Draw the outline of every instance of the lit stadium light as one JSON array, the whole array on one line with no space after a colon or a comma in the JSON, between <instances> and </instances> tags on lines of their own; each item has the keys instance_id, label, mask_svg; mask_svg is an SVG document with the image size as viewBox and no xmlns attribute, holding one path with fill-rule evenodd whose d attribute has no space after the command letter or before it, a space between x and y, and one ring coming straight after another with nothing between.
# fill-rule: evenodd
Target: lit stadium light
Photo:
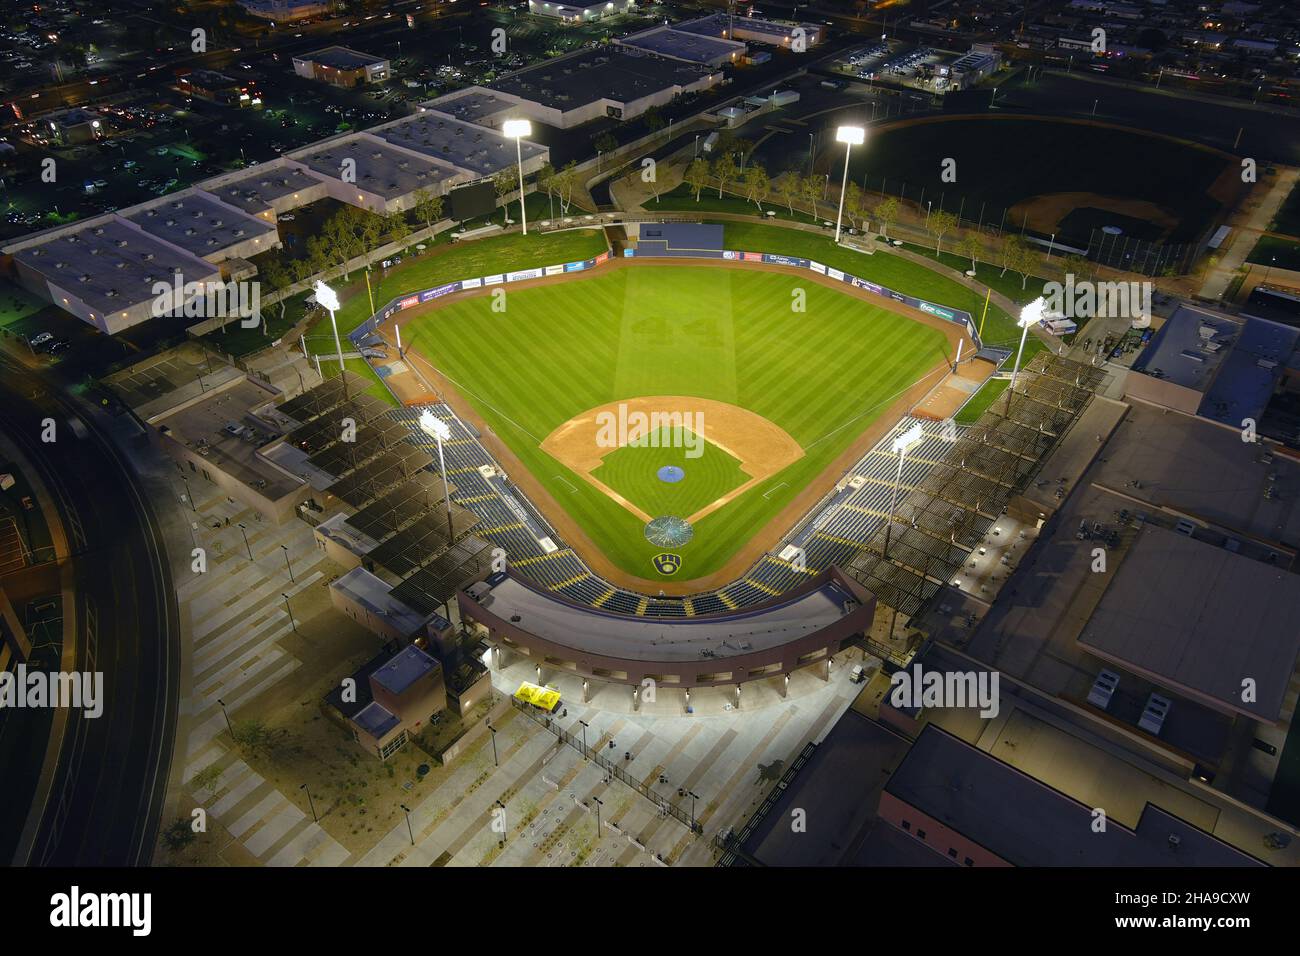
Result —
<instances>
[{"instance_id":1,"label":"lit stadium light","mask_svg":"<svg viewBox=\"0 0 1300 956\"><path fill-rule=\"evenodd\" d=\"M315 284L313 291L317 302L324 308L332 312L336 311L340 308L340 304L337 292L327 285L322 281L318 280Z\"/></svg>"},{"instance_id":2,"label":"lit stadium light","mask_svg":"<svg viewBox=\"0 0 1300 956\"><path fill-rule=\"evenodd\" d=\"M1013 372L1008 391L1014 391L1019 366L1029 329L1038 324L1043 319L1045 307L1045 299L1040 296L1023 307L1017 321L1022 330L1022 334L1013 368Z\"/></svg>"},{"instance_id":3,"label":"lit stadium light","mask_svg":"<svg viewBox=\"0 0 1300 956\"><path fill-rule=\"evenodd\" d=\"M430 409L425 409L420 416L418 422L422 430L439 441L449 440L451 434L449 426L442 420L436 417Z\"/></svg>"},{"instance_id":4,"label":"lit stadium light","mask_svg":"<svg viewBox=\"0 0 1300 956\"><path fill-rule=\"evenodd\" d=\"M841 227L847 183L851 150L853 145L862 145L865 141L865 128L858 126L842 126L837 128L836 141L846 144L845 163L835 230L835 242L839 243L841 232Z\"/></svg>"},{"instance_id":5,"label":"lit stadium light","mask_svg":"<svg viewBox=\"0 0 1300 956\"><path fill-rule=\"evenodd\" d=\"M909 451L924 438L923 427L919 421L913 424L908 430L896 437L892 444L892 450L904 454Z\"/></svg>"},{"instance_id":6,"label":"lit stadium light","mask_svg":"<svg viewBox=\"0 0 1300 956\"><path fill-rule=\"evenodd\" d=\"M505 121L502 125L502 131L505 136L515 139L516 143L519 180L519 196L522 230L523 235L527 236L527 228L521 146L522 138L531 134L531 124L529 120L515 119Z\"/></svg>"}]
</instances>

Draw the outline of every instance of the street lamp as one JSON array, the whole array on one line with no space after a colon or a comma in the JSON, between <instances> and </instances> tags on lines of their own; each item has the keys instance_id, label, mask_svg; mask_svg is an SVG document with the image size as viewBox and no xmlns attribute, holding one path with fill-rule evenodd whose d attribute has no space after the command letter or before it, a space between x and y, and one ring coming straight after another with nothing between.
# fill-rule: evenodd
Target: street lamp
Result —
<instances>
[{"instance_id":1,"label":"street lamp","mask_svg":"<svg viewBox=\"0 0 1300 956\"><path fill-rule=\"evenodd\" d=\"M233 730L225 704L222 699L218 698L217 701L221 708L228 730L233 738Z\"/></svg>"},{"instance_id":2,"label":"street lamp","mask_svg":"<svg viewBox=\"0 0 1300 956\"><path fill-rule=\"evenodd\" d=\"M1045 302L1043 297L1039 297L1022 308L1018 322L1022 329L1022 334L1013 368L1009 391L1013 391L1018 373L1018 369L1029 328L1039 323L1043 316Z\"/></svg>"},{"instance_id":3,"label":"street lamp","mask_svg":"<svg viewBox=\"0 0 1300 956\"><path fill-rule=\"evenodd\" d=\"M282 544L280 546L284 552L287 570L291 579L291 583L296 583L292 570L287 546Z\"/></svg>"},{"instance_id":4,"label":"street lamp","mask_svg":"<svg viewBox=\"0 0 1300 956\"><path fill-rule=\"evenodd\" d=\"M838 244L840 239L842 218L844 206L851 150L853 145L862 145L865 140L865 129L857 126L842 126L837 129L836 140L846 145L845 162L838 213L836 223L835 240Z\"/></svg>"},{"instance_id":5,"label":"street lamp","mask_svg":"<svg viewBox=\"0 0 1300 956\"><path fill-rule=\"evenodd\" d=\"M296 634L298 631L296 624L296 620L294 616L289 601L288 594L282 593L282 597L285 603L286 609L291 621L291 627Z\"/></svg>"},{"instance_id":6,"label":"street lamp","mask_svg":"<svg viewBox=\"0 0 1300 956\"><path fill-rule=\"evenodd\" d=\"M312 799L308 785L304 782L300 788L306 792L314 822L318 822L318 817L314 807L314 802Z\"/></svg>"},{"instance_id":7,"label":"street lamp","mask_svg":"<svg viewBox=\"0 0 1300 956\"><path fill-rule=\"evenodd\" d=\"M447 478L443 448L443 442L449 439L451 434L449 426L442 420L436 417L427 407L421 414L418 422L421 428L436 440L438 449L440 469L444 483L444 495L446 504L448 527L448 543L451 543L453 536L450 491Z\"/></svg>"},{"instance_id":8,"label":"street lamp","mask_svg":"<svg viewBox=\"0 0 1300 956\"><path fill-rule=\"evenodd\" d=\"M596 805L597 825L597 839L599 840L601 836L601 807L603 807L603 802L597 797L593 796L592 799Z\"/></svg>"},{"instance_id":9,"label":"street lamp","mask_svg":"<svg viewBox=\"0 0 1300 956\"><path fill-rule=\"evenodd\" d=\"M400 808L404 811L406 818L411 845L415 846L413 831L411 824L410 817L411 809L404 804L399 804Z\"/></svg>"},{"instance_id":10,"label":"street lamp","mask_svg":"<svg viewBox=\"0 0 1300 956\"><path fill-rule=\"evenodd\" d=\"M314 287L314 293L317 303L327 310L330 316L340 368L340 376L343 380L344 394L346 398L347 392L346 379L344 362L340 339L336 321L336 311L341 307L337 293L322 281L317 280Z\"/></svg>"},{"instance_id":11,"label":"street lamp","mask_svg":"<svg viewBox=\"0 0 1300 956\"><path fill-rule=\"evenodd\" d=\"M502 126L503 135L516 140L520 196L522 234L526 236L527 230L522 162L521 143L522 138L531 134L531 123L527 120L506 120Z\"/></svg>"},{"instance_id":12,"label":"street lamp","mask_svg":"<svg viewBox=\"0 0 1300 956\"><path fill-rule=\"evenodd\" d=\"M583 728L582 733L584 757L588 757L587 737L586 732L589 726L587 722L580 719L577 721Z\"/></svg>"},{"instance_id":13,"label":"street lamp","mask_svg":"<svg viewBox=\"0 0 1300 956\"><path fill-rule=\"evenodd\" d=\"M499 761L496 740L496 729L489 724L484 723L490 733L492 742L494 761L494 766L499 767Z\"/></svg>"},{"instance_id":14,"label":"street lamp","mask_svg":"<svg viewBox=\"0 0 1300 956\"><path fill-rule=\"evenodd\" d=\"M918 420L909 429L898 436L892 443L892 450L899 455L896 478L893 486L889 516L884 544L883 557L887 559L894 516L901 480L905 457L908 452L923 440L924 432L921 424Z\"/></svg>"},{"instance_id":15,"label":"street lamp","mask_svg":"<svg viewBox=\"0 0 1300 956\"><path fill-rule=\"evenodd\" d=\"M246 526L242 523L238 523L237 526L240 530L246 547L250 562L254 561L254 559L246 533Z\"/></svg>"}]
</instances>

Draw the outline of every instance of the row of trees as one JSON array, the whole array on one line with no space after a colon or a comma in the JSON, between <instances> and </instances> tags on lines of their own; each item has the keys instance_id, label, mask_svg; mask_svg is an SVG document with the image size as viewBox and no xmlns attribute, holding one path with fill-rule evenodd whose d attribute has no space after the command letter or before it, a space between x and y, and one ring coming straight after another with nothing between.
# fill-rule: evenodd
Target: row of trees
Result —
<instances>
[{"instance_id":1,"label":"row of trees","mask_svg":"<svg viewBox=\"0 0 1300 956\"><path fill-rule=\"evenodd\" d=\"M719 199L726 192L742 197L763 212L763 201L774 199L786 207L791 216L799 206L814 219L819 218L819 205L827 196L829 189L826 177L788 171L773 179L760 162L751 161L741 168L732 152L725 152L712 161L697 157L688 166L683 177L699 202L703 189L717 187ZM1043 265L1037 250L1020 235L1006 232L998 238L991 253L986 253L985 241L977 231L966 230L952 247L955 255L970 260L973 271L981 261L1002 266L1002 275L1009 271L1022 275L1022 288L1026 287L1028 278ZM900 203L896 196L873 202L862 188L850 181L844 194L844 216L853 228L858 229L873 221L879 224L881 234L886 236L899 217ZM931 211L925 218L924 228L935 240L935 253L943 253L943 239L958 229L958 217L949 210ZM1068 271L1084 274L1092 266L1084 257L1074 256L1079 262L1062 261Z\"/></svg>"}]
</instances>

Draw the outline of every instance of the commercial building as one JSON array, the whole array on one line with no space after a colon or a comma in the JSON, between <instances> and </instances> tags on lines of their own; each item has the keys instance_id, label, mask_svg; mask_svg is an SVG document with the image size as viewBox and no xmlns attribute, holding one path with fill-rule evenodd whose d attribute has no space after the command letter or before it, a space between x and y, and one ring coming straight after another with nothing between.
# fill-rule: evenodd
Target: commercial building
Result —
<instances>
[{"instance_id":1,"label":"commercial building","mask_svg":"<svg viewBox=\"0 0 1300 956\"><path fill-rule=\"evenodd\" d=\"M242 108L261 106L261 97L251 87L233 78L215 71L201 69L192 71L178 78L177 87L182 92L216 104Z\"/></svg>"},{"instance_id":2,"label":"commercial building","mask_svg":"<svg viewBox=\"0 0 1300 956\"><path fill-rule=\"evenodd\" d=\"M587 5L558 3L547 0L529 0L528 4L529 12L535 15L550 17L567 22L586 22L610 16L629 13L636 9L636 0L605 0Z\"/></svg>"},{"instance_id":3,"label":"commercial building","mask_svg":"<svg viewBox=\"0 0 1300 956\"><path fill-rule=\"evenodd\" d=\"M412 735L418 734L431 718L446 708L446 692L442 669L438 661L414 645L404 648L368 674L369 702L349 718L354 738L366 752L385 760L401 749Z\"/></svg>"},{"instance_id":4,"label":"commercial building","mask_svg":"<svg viewBox=\"0 0 1300 956\"><path fill-rule=\"evenodd\" d=\"M329 13L333 5L331 0L239 0L239 4L251 15L279 23L304 19Z\"/></svg>"},{"instance_id":5,"label":"commercial building","mask_svg":"<svg viewBox=\"0 0 1300 956\"><path fill-rule=\"evenodd\" d=\"M659 25L614 41L620 46L667 58L714 68L740 62L747 50L745 43L715 35L678 30L671 26Z\"/></svg>"},{"instance_id":6,"label":"commercial building","mask_svg":"<svg viewBox=\"0 0 1300 956\"><path fill-rule=\"evenodd\" d=\"M509 75L491 83L491 91L515 101L521 116L558 128L569 128L606 117L624 120L633 119L652 107L665 105L683 94L708 89L722 80L722 74L713 68L633 51L622 46L606 50L588 50L542 63Z\"/></svg>"},{"instance_id":7,"label":"commercial building","mask_svg":"<svg viewBox=\"0 0 1300 956\"><path fill-rule=\"evenodd\" d=\"M386 81L391 74L389 60L339 46L331 46L315 52L293 57L293 66L296 73L300 76L345 88L351 88Z\"/></svg>"},{"instance_id":8,"label":"commercial building","mask_svg":"<svg viewBox=\"0 0 1300 956\"><path fill-rule=\"evenodd\" d=\"M1134 828L1111 819L1100 832L1094 825L1094 808L1072 798L932 724L925 727L890 778L880 798L879 817L926 848L959 866L1094 866L1102 867L1261 866L1260 862L1156 805L1147 804Z\"/></svg>"},{"instance_id":9,"label":"commercial building","mask_svg":"<svg viewBox=\"0 0 1300 956\"><path fill-rule=\"evenodd\" d=\"M804 51L810 50L824 39L825 26L813 23L776 21L757 17L730 16L723 13L716 13L674 25L670 28L678 33L725 38L729 40L757 43L798 51L801 45Z\"/></svg>"}]
</instances>

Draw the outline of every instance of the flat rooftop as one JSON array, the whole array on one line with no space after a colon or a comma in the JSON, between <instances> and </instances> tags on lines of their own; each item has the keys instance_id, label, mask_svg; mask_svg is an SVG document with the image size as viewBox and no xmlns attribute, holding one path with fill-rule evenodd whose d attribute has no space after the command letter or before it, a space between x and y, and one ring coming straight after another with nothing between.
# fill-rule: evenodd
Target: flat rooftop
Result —
<instances>
[{"instance_id":1,"label":"flat rooftop","mask_svg":"<svg viewBox=\"0 0 1300 956\"><path fill-rule=\"evenodd\" d=\"M795 27L802 27L810 39L819 36L822 30L820 25L808 23L788 23L769 20L757 17L729 17L721 12L672 25L672 29L678 32L723 37L727 36L729 26L734 26L734 30L740 30L769 37L772 43L777 44L792 37Z\"/></svg>"},{"instance_id":2,"label":"flat rooftop","mask_svg":"<svg viewBox=\"0 0 1300 956\"><path fill-rule=\"evenodd\" d=\"M259 455L258 450L267 441L248 440L227 431L226 425L249 425L248 414L268 401L269 393L244 377L225 387L209 392L206 397L171 414L160 417L153 423L160 429L165 429L173 439L210 461L225 474L258 491L270 500L276 500L301 488L301 482Z\"/></svg>"},{"instance_id":3,"label":"flat rooftop","mask_svg":"<svg viewBox=\"0 0 1300 956\"><path fill-rule=\"evenodd\" d=\"M728 58L744 53L746 48L744 42L722 39L719 35L682 32L666 27L658 27L617 40L619 46L636 48L652 53L700 64L710 64L721 58Z\"/></svg>"},{"instance_id":4,"label":"flat rooftop","mask_svg":"<svg viewBox=\"0 0 1300 956\"><path fill-rule=\"evenodd\" d=\"M606 99L619 103L626 104L674 87L690 85L709 75L709 69L692 64L624 51L597 49L550 61L517 72L493 82L492 87L546 107L566 111Z\"/></svg>"},{"instance_id":5,"label":"flat rooftop","mask_svg":"<svg viewBox=\"0 0 1300 956\"><path fill-rule=\"evenodd\" d=\"M519 579L507 575L478 602L483 608L538 637L568 647L625 660L698 661L707 652L720 659L762 651L782 645L835 624L860 605L851 591L833 580L817 589L778 604L720 617L674 619L640 618L574 606L523 584Z\"/></svg>"},{"instance_id":6,"label":"flat rooftop","mask_svg":"<svg viewBox=\"0 0 1300 956\"><path fill-rule=\"evenodd\" d=\"M1242 325L1238 322L1181 304L1154 334L1143 351L1132 365L1132 370L1155 376L1181 386L1203 392L1207 389L1216 371L1228 353L1228 347L1242 331Z\"/></svg>"},{"instance_id":7,"label":"flat rooftop","mask_svg":"<svg viewBox=\"0 0 1300 956\"><path fill-rule=\"evenodd\" d=\"M1147 804L1134 830L1112 820L1102 834L1091 829L1092 809L939 728L928 723L890 779L884 790L1016 866L1256 866L1265 865L1151 803Z\"/></svg>"},{"instance_id":8,"label":"flat rooftop","mask_svg":"<svg viewBox=\"0 0 1300 956\"><path fill-rule=\"evenodd\" d=\"M392 596L392 587L363 567L356 567L329 584L331 588L339 590L353 602L386 621L403 634L412 635L421 629L428 619L428 615L419 613Z\"/></svg>"},{"instance_id":9,"label":"flat rooftop","mask_svg":"<svg viewBox=\"0 0 1300 956\"><path fill-rule=\"evenodd\" d=\"M394 145L420 154L459 170L467 170L483 178L505 168L513 168L517 162L515 142L495 131L435 110L425 110L392 124L372 130L372 134ZM545 147L525 140L520 140L520 156L525 163L546 153Z\"/></svg>"},{"instance_id":10,"label":"flat rooftop","mask_svg":"<svg viewBox=\"0 0 1300 956\"><path fill-rule=\"evenodd\" d=\"M385 58L371 55L341 46L331 46L312 53L296 56L295 60L312 63L338 70L354 70L380 63L386 62Z\"/></svg>"},{"instance_id":11,"label":"flat rooftop","mask_svg":"<svg viewBox=\"0 0 1300 956\"><path fill-rule=\"evenodd\" d=\"M341 180L344 160L351 159L355 164L356 186L387 200L399 198L422 188L435 188L439 183L456 178L459 174L455 169L394 148L384 141L367 133L346 139L334 141L291 154L293 159L325 178Z\"/></svg>"},{"instance_id":12,"label":"flat rooftop","mask_svg":"<svg viewBox=\"0 0 1300 956\"><path fill-rule=\"evenodd\" d=\"M459 91L426 103L426 107L467 123L480 123L499 114L517 109L516 101L493 90L479 87L474 87L463 91Z\"/></svg>"},{"instance_id":13,"label":"flat rooftop","mask_svg":"<svg viewBox=\"0 0 1300 956\"><path fill-rule=\"evenodd\" d=\"M421 678L438 668L439 664L433 657L414 645L410 645L399 652L372 674L372 679L381 687L393 694L402 694Z\"/></svg>"},{"instance_id":14,"label":"flat rooftop","mask_svg":"<svg viewBox=\"0 0 1300 956\"><path fill-rule=\"evenodd\" d=\"M12 252L16 261L38 272L49 281L78 296L92 308L106 314L154 299L153 285L161 281L172 283L177 272L184 282L219 281L219 271L210 263L184 249L162 241L115 216L80 229L26 245Z\"/></svg>"},{"instance_id":15,"label":"flat rooftop","mask_svg":"<svg viewBox=\"0 0 1300 956\"><path fill-rule=\"evenodd\" d=\"M355 724L374 738L380 739L400 724L400 719L377 702L373 701L351 718Z\"/></svg>"},{"instance_id":16,"label":"flat rooftop","mask_svg":"<svg viewBox=\"0 0 1300 956\"><path fill-rule=\"evenodd\" d=\"M223 254L226 250L252 239L264 240L266 249L273 248L278 234L275 224L251 216L217 201L202 192L191 192L132 212L124 218L150 234L201 258Z\"/></svg>"},{"instance_id":17,"label":"flat rooftop","mask_svg":"<svg viewBox=\"0 0 1300 956\"><path fill-rule=\"evenodd\" d=\"M1198 414L1239 428L1245 418L1260 419L1270 401L1287 365L1293 361L1300 335L1300 329L1259 318L1249 318L1201 403Z\"/></svg>"},{"instance_id":18,"label":"flat rooftop","mask_svg":"<svg viewBox=\"0 0 1300 956\"><path fill-rule=\"evenodd\" d=\"M1103 448L1089 480L1160 507L1183 512L1190 517L1217 524L1227 530L1296 548L1300 544L1300 464L1279 454L1270 464L1261 461L1262 446L1242 442L1240 430L1136 402ZM1267 499L1264 495L1273 475L1279 488L1293 490Z\"/></svg>"},{"instance_id":19,"label":"flat rooftop","mask_svg":"<svg viewBox=\"0 0 1300 956\"><path fill-rule=\"evenodd\" d=\"M277 161L273 164L265 164L245 170L243 176L225 182L218 186L199 186L206 192L249 215L256 215L272 210L272 204L286 197L295 195L320 186L319 181L300 168Z\"/></svg>"},{"instance_id":20,"label":"flat rooftop","mask_svg":"<svg viewBox=\"0 0 1300 956\"><path fill-rule=\"evenodd\" d=\"M1084 648L1158 680L1165 680L1215 701L1232 710L1275 722L1279 717L1300 649L1300 575L1157 526L1145 525L1127 552L1078 641ZM1245 679L1256 681L1256 701L1244 703L1241 690Z\"/></svg>"}]
</instances>

